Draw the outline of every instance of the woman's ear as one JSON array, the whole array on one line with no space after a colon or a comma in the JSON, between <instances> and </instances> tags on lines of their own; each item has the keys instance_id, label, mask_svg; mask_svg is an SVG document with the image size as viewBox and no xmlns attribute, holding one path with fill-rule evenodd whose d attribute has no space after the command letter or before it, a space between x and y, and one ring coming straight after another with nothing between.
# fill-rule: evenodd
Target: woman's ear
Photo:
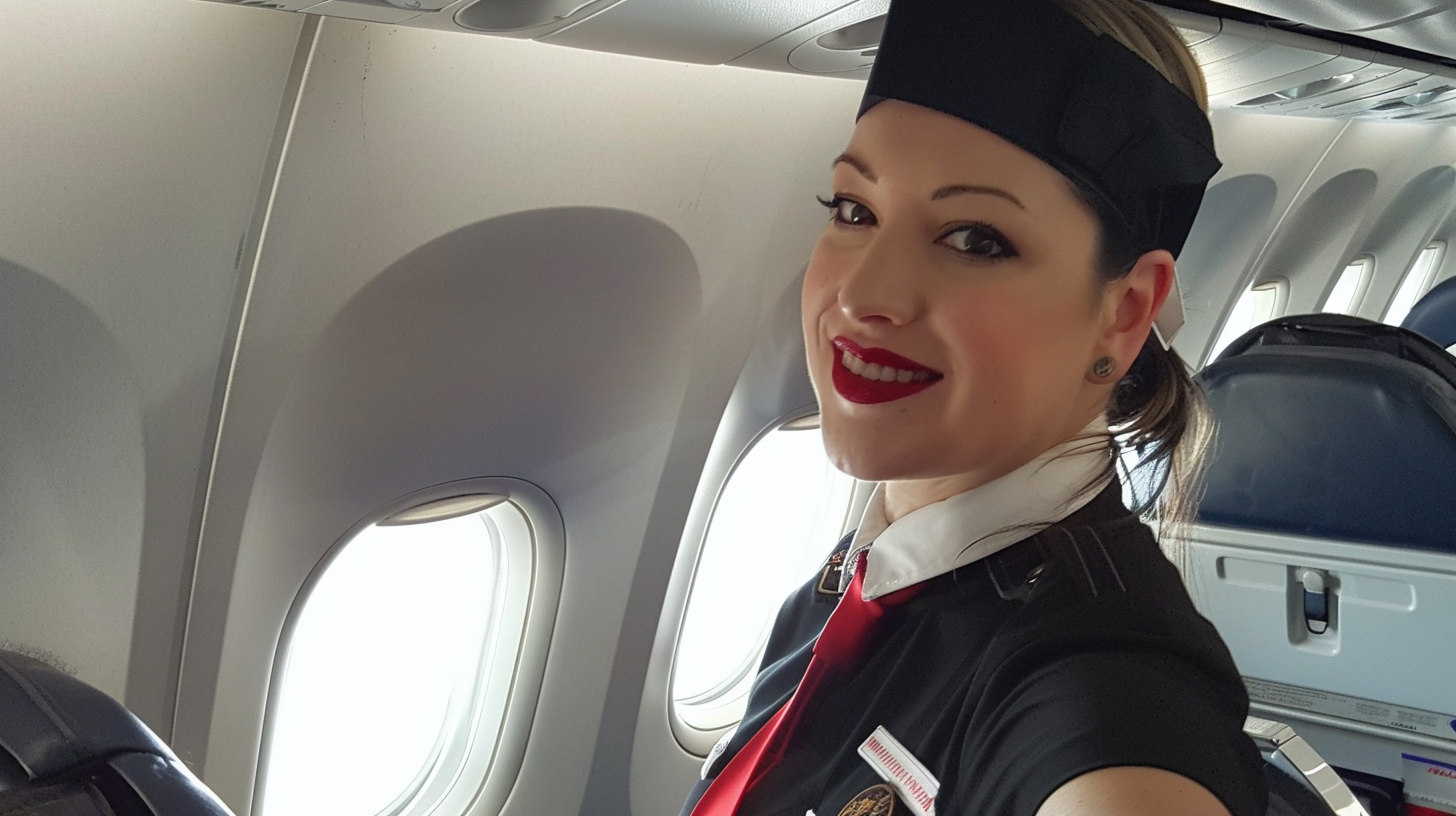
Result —
<instances>
[{"instance_id":1,"label":"woman's ear","mask_svg":"<svg viewBox=\"0 0 1456 816\"><path fill-rule=\"evenodd\" d=\"M1160 249L1144 253L1125 276L1107 285L1104 291L1104 329L1093 360L1109 356L1115 363L1113 381L1124 375L1142 349L1155 319L1172 291L1175 272L1175 260L1170 252Z\"/></svg>"}]
</instances>

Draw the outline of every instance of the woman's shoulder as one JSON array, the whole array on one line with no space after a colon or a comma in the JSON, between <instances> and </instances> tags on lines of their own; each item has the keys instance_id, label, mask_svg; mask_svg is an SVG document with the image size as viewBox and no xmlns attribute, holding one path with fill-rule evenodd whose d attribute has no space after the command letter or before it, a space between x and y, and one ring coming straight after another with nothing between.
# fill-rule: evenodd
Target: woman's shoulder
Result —
<instances>
[{"instance_id":1,"label":"woman's shoulder","mask_svg":"<svg viewBox=\"0 0 1456 816\"><path fill-rule=\"evenodd\" d=\"M1088 603L1102 598L1139 605L1145 613L1157 607L1171 613L1197 614L1179 571L1169 559L1149 527L1123 505L1119 485L1114 481L1083 508L1020 544L1036 552L1044 564L1046 602L1059 603Z\"/></svg>"},{"instance_id":2,"label":"woman's shoulder","mask_svg":"<svg viewBox=\"0 0 1456 816\"><path fill-rule=\"evenodd\" d=\"M1170 561L1149 528L1124 507L1115 484L1086 507L1017 546L1025 548L1020 564L1033 563L1034 578L1022 590L1025 601L1004 621L991 648L1003 660L1019 663L1067 660L1069 656L1091 653L1115 654L1128 665L1145 658L1156 662L1171 658L1194 667L1205 680L1226 691L1231 703L1248 705L1233 659L1214 626L1196 609L1178 569Z\"/></svg>"}]
</instances>

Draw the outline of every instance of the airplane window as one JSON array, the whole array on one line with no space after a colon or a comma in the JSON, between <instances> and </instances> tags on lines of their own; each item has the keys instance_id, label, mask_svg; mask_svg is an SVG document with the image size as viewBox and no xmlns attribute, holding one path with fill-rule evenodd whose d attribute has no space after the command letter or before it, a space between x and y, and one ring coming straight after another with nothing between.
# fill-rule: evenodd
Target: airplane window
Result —
<instances>
[{"instance_id":1,"label":"airplane window","mask_svg":"<svg viewBox=\"0 0 1456 816\"><path fill-rule=\"evenodd\" d=\"M461 516L437 519L437 514L398 514L388 522L369 526L347 543L327 566L293 620L266 743L261 813L268 816L408 814L435 812L467 767L488 767L497 734L480 735L481 727L499 729L503 711L490 712L492 698L503 709L504 701L489 667L513 663L519 642L509 635L511 572L531 571L530 525L518 507L508 502Z\"/></svg>"},{"instance_id":2,"label":"airplane window","mask_svg":"<svg viewBox=\"0 0 1456 816\"><path fill-rule=\"evenodd\" d=\"M695 729L710 730L735 724L740 718L774 618L785 596L815 573L842 534L859 519L848 519L856 480L837 471L827 460L818 427L796 429L793 422L764 434L739 461L720 494L707 529L678 644L671 692L679 719Z\"/></svg>"},{"instance_id":3,"label":"airplane window","mask_svg":"<svg viewBox=\"0 0 1456 816\"><path fill-rule=\"evenodd\" d=\"M1405 318L1417 300L1430 289L1438 272L1445 247L1444 242L1434 242L1423 249L1401 283L1384 316L1384 322L1391 325L1399 325Z\"/></svg>"},{"instance_id":4,"label":"airplane window","mask_svg":"<svg viewBox=\"0 0 1456 816\"><path fill-rule=\"evenodd\" d=\"M1250 329L1281 315L1287 302L1288 284L1285 279L1273 279L1254 284L1241 295L1226 321L1208 359L1213 360L1231 342Z\"/></svg>"},{"instance_id":5,"label":"airplane window","mask_svg":"<svg viewBox=\"0 0 1456 816\"><path fill-rule=\"evenodd\" d=\"M1374 259L1368 255L1353 261L1344 269L1321 309L1322 312L1352 315L1357 311L1373 273Z\"/></svg>"}]
</instances>

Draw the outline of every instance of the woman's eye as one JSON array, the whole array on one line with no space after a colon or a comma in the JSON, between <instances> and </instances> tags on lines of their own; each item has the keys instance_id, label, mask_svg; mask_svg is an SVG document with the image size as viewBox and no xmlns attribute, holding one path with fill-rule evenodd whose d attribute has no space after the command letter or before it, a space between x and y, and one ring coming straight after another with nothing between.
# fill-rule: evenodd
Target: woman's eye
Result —
<instances>
[{"instance_id":1,"label":"woman's eye","mask_svg":"<svg viewBox=\"0 0 1456 816\"><path fill-rule=\"evenodd\" d=\"M988 225L982 224L973 224L955 229L942 237L941 242L960 253L977 259L1000 260L1017 257L1018 253L1001 233Z\"/></svg>"},{"instance_id":2,"label":"woman's eye","mask_svg":"<svg viewBox=\"0 0 1456 816\"><path fill-rule=\"evenodd\" d=\"M874 215L868 207L856 201L842 197L838 196L828 200L819 197L819 202L830 210L832 221L848 226L870 226L876 223Z\"/></svg>"}]
</instances>

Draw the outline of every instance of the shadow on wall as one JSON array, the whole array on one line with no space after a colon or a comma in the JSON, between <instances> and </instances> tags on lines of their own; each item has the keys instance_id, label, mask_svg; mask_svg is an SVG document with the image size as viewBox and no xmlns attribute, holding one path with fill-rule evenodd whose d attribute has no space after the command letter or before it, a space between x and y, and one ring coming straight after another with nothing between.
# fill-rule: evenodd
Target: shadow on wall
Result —
<instances>
[{"instance_id":1,"label":"shadow on wall","mask_svg":"<svg viewBox=\"0 0 1456 816\"><path fill-rule=\"evenodd\" d=\"M1263 279L1275 276L1294 277L1302 270L1311 268L1321 283L1334 271L1335 259L1325 266L1323 253L1333 248L1343 251L1365 214L1365 207L1378 185L1378 176L1368 169L1356 169L1341 173L1326 181L1298 207L1281 228L1258 274Z\"/></svg>"},{"instance_id":2,"label":"shadow on wall","mask_svg":"<svg viewBox=\"0 0 1456 816\"><path fill-rule=\"evenodd\" d=\"M396 261L350 300L322 334L283 406L267 452L307 485L333 484L339 498L392 497L426 485L471 476L507 474L542 480L553 495L565 495L617 474L642 452L641 432L656 422L674 420L686 379L692 322L702 305L697 265L683 239L662 223L630 212L599 208L560 208L517 213L466 226L434 240Z\"/></svg>"},{"instance_id":3,"label":"shadow on wall","mask_svg":"<svg viewBox=\"0 0 1456 816\"><path fill-rule=\"evenodd\" d=\"M1177 346L1185 358L1197 362L1199 354L1192 351L1193 343L1209 339L1226 304L1227 294L1266 235L1278 192L1277 183L1267 175L1246 174L1221 181L1208 189L1194 226L1178 259L1178 272L1189 326L1178 335Z\"/></svg>"},{"instance_id":4,"label":"shadow on wall","mask_svg":"<svg viewBox=\"0 0 1456 816\"><path fill-rule=\"evenodd\" d=\"M78 676L119 699L124 693L140 556L145 493L144 442L140 400L126 360L116 339L91 309L63 288L30 270L0 258L0 470L0 639L45 653L75 670Z\"/></svg>"},{"instance_id":5,"label":"shadow on wall","mask_svg":"<svg viewBox=\"0 0 1456 816\"><path fill-rule=\"evenodd\" d=\"M1438 166L1424 171L1407 182L1387 206L1371 231L1367 248L1379 257L1382 250L1390 246L1408 242L1420 242L1420 246L1413 246L1412 257L1424 247L1423 239L1437 228L1451 207L1449 194L1456 183L1456 170L1448 166Z\"/></svg>"}]
</instances>

